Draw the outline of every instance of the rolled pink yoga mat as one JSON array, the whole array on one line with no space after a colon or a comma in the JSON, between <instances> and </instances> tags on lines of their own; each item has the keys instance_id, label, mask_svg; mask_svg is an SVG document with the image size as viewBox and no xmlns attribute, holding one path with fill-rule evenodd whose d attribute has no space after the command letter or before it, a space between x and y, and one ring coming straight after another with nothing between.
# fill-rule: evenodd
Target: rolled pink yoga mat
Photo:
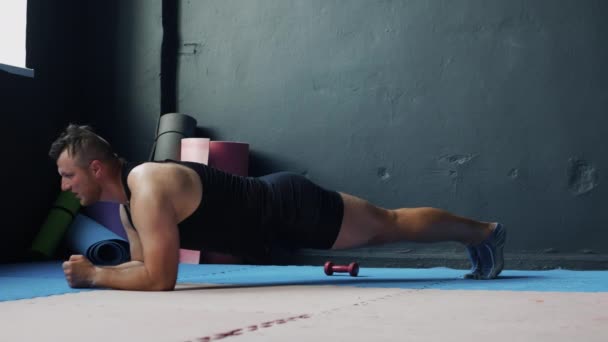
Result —
<instances>
[{"instance_id":1,"label":"rolled pink yoga mat","mask_svg":"<svg viewBox=\"0 0 608 342\"><path fill-rule=\"evenodd\" d=\"M210 138L182 138L181 141L181 161L188 161L197 162L208 165L209 160L210 144Z\"/></svg>"},{"instance_id":2,"label":"rolled pink yoga mat","mask_svg":"<svg viewBox=\"0 0 608 342\"><path fill-rule=\"evenodd\" d=\"M200 262L201 252L196 250L183 249L179 249L179 263L186 264L199 264Z\"/></svg>"},{"instance_id":3,"label":"rolled pink yoga mat","mask_svg":"<svg viewBox=\"0 0 608 342\"><path fill-rule=\"evenodd\" d=\"M210 139L206 138L181 138L181 160L184 161L196 162L204 164L208 164L209 152L209 143ZM184 249L180 249L179 256L180 263L198 264L200 261L201 252L197 250Z\"/></svg>"},{"instance_id":4,"label":"rolled pink yoga mat","mask_svg":"<svg viewBox=\"0 0 608 342\"><path fill-rule=\"evenodd\" d=\"M181 145L181 160L198 162L208 165L235 175L248 176L249 148L249 144L240 142L222 141L211 141L207 138L183 138ZM226 264L238 264L243 262L242 258L228 254L206 251L202 252L182 249L180 252L180 262L182 258L182 252L184 258L188 257L193 258L199 253L197 263Z\"/></svg>"}]
</instances>

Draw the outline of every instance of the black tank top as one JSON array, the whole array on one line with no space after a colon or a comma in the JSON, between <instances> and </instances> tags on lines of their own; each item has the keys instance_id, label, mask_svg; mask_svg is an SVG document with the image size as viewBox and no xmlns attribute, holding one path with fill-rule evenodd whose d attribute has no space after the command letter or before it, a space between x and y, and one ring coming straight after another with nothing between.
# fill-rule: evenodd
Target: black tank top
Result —
<instances>
[{"instance_id":1,"label":"black tank top","mask_svg":"<svg viewBox=\"0 0 608 342\"><path fill-rule=\"evenodd\" d=\"M199 175L202 183L202 199L198 208L188 217L178 224L180 239L180 248L199 250L207 249L211 250L256 258L264 257L269 251L271 234L270 219L270 190L267 184L257 178L237 176L200 163L172 160L168 159L161 161L151 161L158 163L176 163L192 169ZM131 170L144 162L125 162L122 168L122 180L128 201L132 195L127 184L127 177ZM129 219L134 228L129 206L124 205Z\"/></svg>"}]
</instances>

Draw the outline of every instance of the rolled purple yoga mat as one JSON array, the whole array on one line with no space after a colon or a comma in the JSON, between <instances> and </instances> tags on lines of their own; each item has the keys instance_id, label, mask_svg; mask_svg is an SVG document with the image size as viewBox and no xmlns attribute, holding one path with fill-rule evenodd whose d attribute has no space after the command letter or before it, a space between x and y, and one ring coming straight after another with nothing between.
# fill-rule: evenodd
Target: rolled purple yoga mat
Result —
<instances>
[{"instance_id":1,"label":"rolled purple yoga mat","mask_svg":"<svg viewBox=\"0 0 608 342\"><path fill-rule=\"evenodd\" d=\"M114 233L125 239L127 238L127 236L121 221L120 218L119 208L120 204L111 202L98 202L94 204L83 208L82 213L104 226Z\"/></svg>"},{"instance_id":2,"label":"rolled purple yoga mat","mask_svg":"<svg viewBox=\"0 0 608 342\"><path fill-rule=\"evenodd\" d=\"M249 144L247 143L227 141L210 141L209 148L209 166L217 168L232 174L243 176L248 176L249 150Z\"/></svg>"}]
</instances>

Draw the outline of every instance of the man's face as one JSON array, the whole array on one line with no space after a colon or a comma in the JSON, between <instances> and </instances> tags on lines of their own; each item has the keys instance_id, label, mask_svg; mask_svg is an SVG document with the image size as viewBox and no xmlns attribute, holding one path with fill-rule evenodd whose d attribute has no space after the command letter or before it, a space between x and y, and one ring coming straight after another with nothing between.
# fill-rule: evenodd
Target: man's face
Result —
<instances>
[{"instance_id":1,"label":"man's face","mask_svg":"<svg viewBox=\"0 0 608 342\"><path fill-rule=\"evenodd\" d=\"M90 164L86 167L82 167L77 164L77 160L68 154L67 150L62 152L57 161L58 171L61 177L61 189L64 191L69 191L73 192L80 202L83 207L94 203L99 200L101 189L95 179L93 170L90 169Z\"/></svg>"}]
</instances>

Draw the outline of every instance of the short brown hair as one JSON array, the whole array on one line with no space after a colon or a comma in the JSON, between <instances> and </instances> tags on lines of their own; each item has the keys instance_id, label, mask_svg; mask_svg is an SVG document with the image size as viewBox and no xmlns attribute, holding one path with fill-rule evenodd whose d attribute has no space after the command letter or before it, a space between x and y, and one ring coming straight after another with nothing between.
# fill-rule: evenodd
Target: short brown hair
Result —
<instances>
[{"instance_id":1,"label":"short brown hair","mask_svg":"<svg viewBox=\"0 0 608 342\"><path fill-rule=\"evenodd\" d=\"M49 157L56 161L63 151L67 150L69 155L77 160L77 164L82 166L86 165L93 160L104 160L118 159L117 155L113 151L111 145L103 138L95 133L93 127L86 125L79 125L70 123L57 139L53 142L49 151Z\"/></svg>"}]
</instances>

